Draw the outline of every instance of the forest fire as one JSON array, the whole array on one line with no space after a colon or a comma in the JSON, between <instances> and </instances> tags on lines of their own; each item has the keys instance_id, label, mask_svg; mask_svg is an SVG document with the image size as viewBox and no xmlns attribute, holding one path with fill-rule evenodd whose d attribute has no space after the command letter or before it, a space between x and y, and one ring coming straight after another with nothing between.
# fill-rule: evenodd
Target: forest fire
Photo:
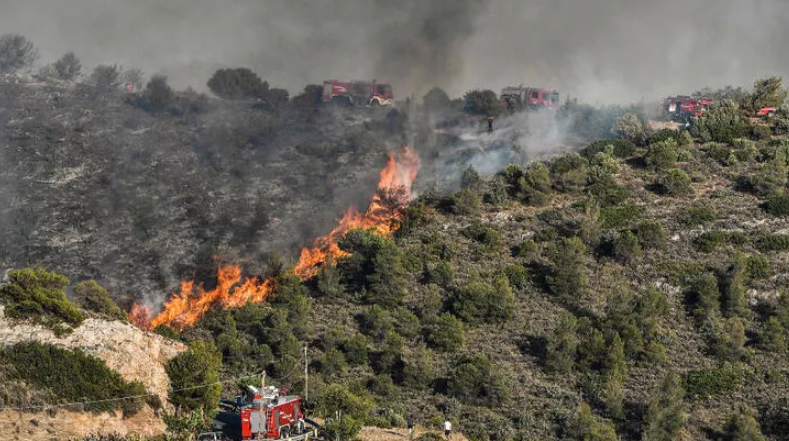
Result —
<instances>
[{"instance_id":1,"label":"forest fire","mask_svg":"<svg viewBox=\"0 0 789 441\"><path fill-rule=\"evenodd\" d=\"M348 254L339 248L337 241L353 228L375 229L378 234L389 235L398 228L403 215L402 208L411 200L411 187L419 171L420 160L414 148L405 146L396 154L388 153L389 158L386 166L380 173L380 179L377 190L367 210L362 213L351 207L339 221L339 225L326 235L316 239L311 248L302 249L299 261L293 270L303 281L315 276L330 256L333 261ZM215 289L207 291L195 286L193 281L182 281L179 293L175 293L157 316L151 319L150 311L147 307L135 304L129 314L130 320L140 328L150 330L160 325L169 325L182 330L193 325L211 307L218 304L225 308L238 307L250 302L263 302L275 287L275 281L271 279L262 280L256 277L242 279L240 266L228 265L218 268L218 283Z\"/></svg>"}]
</instances>

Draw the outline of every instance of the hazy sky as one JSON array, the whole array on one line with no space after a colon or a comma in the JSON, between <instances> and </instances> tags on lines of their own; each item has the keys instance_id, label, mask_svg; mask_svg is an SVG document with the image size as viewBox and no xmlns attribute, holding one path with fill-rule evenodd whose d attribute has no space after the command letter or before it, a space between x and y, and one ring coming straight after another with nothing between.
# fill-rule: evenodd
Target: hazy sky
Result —
<instances>
[{"instance_id":1,"label":"hazy sky","mask_svg":"<svg viewBox=\"0 0 789 441\"><path fill-rule=\"evenodd\" d=\"M491 88L497 91L506 84L546 85L592 102L632 101L658 98L666 94L691 92L701 86L750 85L757 76L789 74L789 0L344 0L0 0L0 33L22 33L38 46L44 64L72 49L89 69L99 63L118 63L143 69L147 73L165 73L177 88L190 85L201 91L213 71L221 67L248 66L273 85L298 93L306 83L319 83L328 78L375 78L393 83L400 96L409 91L420 93L433 85L442 85L454 96L473 88Z\"/></svg>"}]
</instances>

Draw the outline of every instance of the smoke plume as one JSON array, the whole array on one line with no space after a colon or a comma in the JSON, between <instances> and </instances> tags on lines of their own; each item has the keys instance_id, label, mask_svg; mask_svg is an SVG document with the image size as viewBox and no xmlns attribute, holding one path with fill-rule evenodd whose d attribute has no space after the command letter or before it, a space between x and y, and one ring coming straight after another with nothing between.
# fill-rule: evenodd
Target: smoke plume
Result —
<instances>
[{"instance_id":1,"label":"smoke plume","mask_svg":"<svg viewBox=\"0 0 789 441\"><path fill-rule=\"evenodd\" d=\"M750 85L756 77L788 74L789 4L784 0L722 0L668 1L629 0L442 0L438 1L294 0L241 1L175 0L164 2L153 0L71 0L67 2L0 0L0 33L17 32L29 37L40 49L42 63L50 62L70 50L77 52L86 68L102 63L119 63L151 73L164 72L176 87L192 86L203 91L207 80L218 67L248 66L274 85L298 92L307 84L331 78L372 78L394 84L397 97L420 92L432 85L439 85L455 96L475 87L497 90L503 86L523 83L539 87L553 87L586 101L605 103L656 99L667 94L687 93L703 86Z\"/></svg>"}]
</instances>

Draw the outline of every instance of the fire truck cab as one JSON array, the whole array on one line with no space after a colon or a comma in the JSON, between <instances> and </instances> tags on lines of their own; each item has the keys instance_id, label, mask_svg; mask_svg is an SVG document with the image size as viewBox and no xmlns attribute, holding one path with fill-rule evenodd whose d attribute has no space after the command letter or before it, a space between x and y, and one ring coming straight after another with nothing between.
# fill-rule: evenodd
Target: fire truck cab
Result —
<instances>
[{"instance_id":1,"label":"fire truck cab","mask_svg":"<svg viewBox=\"0 0 789 441\"><path fill-rule=\"evenodd\" d=\"M248 385L248 404L240 409L241 425L241 435L243 440L256 440L261 434L264 439L287 439L294 435L299 435L306 432L306 428L302 406L301 396L286 395L286 391L270 386L261 390Z\"/></svg>"},{"instance_id":2,"label":"fire truck cab","mask_svg":"<svg viewBox=\"0 0 789 441\"><path fill-rule=\"evenodd\" d=\"M699 117L713 104L713 100L708 98L693 98L689 96L670 97L665 99L663 104L664 110L669 120L674 121L687 122L693 117Z\"/></svg>"},{"instance_id":3,"label":"fire truck cab","mask_svg":"<svg viewBox=\"0 0 789 441\"><path fill-rule=\"evenodd\" d=\"M507 110L540 109L545 108L554 109L558 106L559 98L559 93L555 90L527 87L522 85L515 87L506 87L502 89L500 96L501 103Z\"/></svg>"},{"instance_id":4,"label":"fire truck cab","mask_svg":"<svg viewBox=\"0 0 789 441\"><path fill-rule=\"evenodd\" d=\"M323 102L343 105L348 106L391 106L394 102L394 98L392 88L390 84L357 80L346 82L335 80L328 80L324 82L322 98Z\"/></svg>"}]
</instances>

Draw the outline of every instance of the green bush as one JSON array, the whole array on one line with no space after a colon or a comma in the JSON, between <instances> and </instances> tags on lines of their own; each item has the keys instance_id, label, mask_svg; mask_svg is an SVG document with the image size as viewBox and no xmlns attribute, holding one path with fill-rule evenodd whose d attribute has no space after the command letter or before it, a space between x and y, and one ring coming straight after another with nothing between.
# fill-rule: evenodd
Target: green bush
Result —
<instances>
[{"instance_id":1,"label":"green bush","mask_svg":"<svg viewBox=\"0 0 789 441\"><path fill-rule=\"evenodd\" d=\"M783 217L789 216L789 195L783 195L774 197L763 203L760 206L764 211L774 216Z\"/></svg>"},{"instance_id":2,"label":"green bush","mask_svg":"<svg viewBox=\"0 0 789 441\"><path fill-rule=\"evenodd\" d=\"M663 142L671 139L679 141L679 133L676 129L664 128L654 132L649 139L650 144L657 142Z\"/></svg>"},{"instance_id":3,"label":"green bush","mask_svg":"<svg viewBox=\"0 0 789 441\"><path fill-rule=\"evenodd\" d=\"M731 415L728 419L724 427L724 431L723 441L767 441L762 433L758 423L755 418L755 413L749 409L741 409L738 413Z\"/></svg>"},{"instance_id":4,"label":"green bush","mask_svg":"<svg viewBox=\"0 0 789 441\"><path fill-rule=\"evenodd\" d=\"M481 206L481 202L479 196L475 193L467 189L462 189L452 197L453 205L453 211L460 215L473 216L479 213Z\"/></svg>"},{"instance_id":5,"label":"green bush","mask_svg":"<svg viewBox=\"0 0 789 441\"><path fill-rule=\"evenodd\" d=\"M525 288L528 283L530 278L527 270L522 265L512 264L513 265L508 265L504 268L503 272L508 279L510 283L510 285L516 288Z\"/></svg>"},{"instance_id":6,"label":"green bush","mask_svg":"<svg viewBox=\"0 0 789 441\"><path fill-rule=\"evenodd\" d=\"M113 401L114 398L143 395L147 394L143 385L138 382L127 382L117 373L108 368L102 360L86 354L80 350L71 351L46 344L34 342L26 342L0 348L0 370L13 373L12 377L37 387L51 391L57 398L65 402L100 401L83 405L85 409L95 412L112 411L118 409L124 410L124 414L130 415L140 409L144 402L144 397Z\"/></svg>"},{"instance_id":7,"label":"green bush","mask_svg":"<svg viewBox=\"0 0 789 441\"><path fill-rule=\"evenodd\" d=\"M746 270L746 277L750 280L766 279L770 274L770 265L768 260L763 256L750 256L745 260Z\"/></svg>"},{"instance_id":8,"label":"green bush","mask_svg":"<svg viewBox=\"0 0 789 441\"><path fill-rule=\"evenodd\" d=\"M597 153L604 152L608 146L613 146L613 156L620 158L626 158L632 156L636 150L636 146L631 142L625 139L604 139L595 141L579 152L586 158L591 160Z\"/></svg>"},{"instance_id":9,"label":"green bush","mask_svg":"<svg viewBox=\"0 0 789 441\"><path fill-rule=\"evenodd\" d=\"M601 209L600 218L601 227L604 229L612 229L626 226L635 220L639 218L644 211L644 207L633 204L627 204L622 206L606 207Z\"/></svg>"},{"instance_id":10,"label":"green bush","mask_svg":"<svg viewBox=\"0 0 789 441\"><path fill-rule=\"evenodd\" d=\"M179 340L180 337L177 331L169 326L163 324L154 328L153 332L159 335L175 340Z\"/></svg>"},{"instance_id":11,"label":"green bush","mask_svg":"<svg viewBox=\"0 0 789 441\"><path fill-rule=\"evenodd\" d=\"M433 348L446 352L454 352L462 347L464 340L464 330L463 323L450 313L445 313L438 316L434 325L430 327L427 340Z\"/></svg>"},{"instance_id":12,"label":"green bush","mask_svg":"<svg viewBox=\"0 0 789 441\"><path fill-rule=\"evenodd\" d=\"M504 381L503 377L498 371L487 355L479 354L461 358L450 374L447 387L449 395L462 400L466 403L487 406L502 405L509 399L510 391Z\"/></svg>"},{"instance_id":13,"label":"green bush","mask_svg":"<svg viewBox=\"0 0 789 441\"><path fill-rule=\"evenodd\" d=\"M638 242L646 249L661 249L665 248L667 241L667 233L659 221L655 220L645 220L638 224L635 229Z\"/></svg>"},{"instance_id":14,"label":"green bush","mask_svg":"<svg viewBox=\"0 0 789 441\"><path fill-rule=\"evenodd\" d=\"M560 315L555 331L547 338L546 359L545 364L548 371L554 373L565 374L569 373L573 370L578 346L577 332L578 326L578 322L575 316L568 312Z\"/></svg>"},{"instance_id":15,"label":"green bush","mask_svg":"<svg viewBox=\"0 0 789 441\"><path fill-rule=\"evenodd\" d=\"M156 111L161 111L172 105L175 99L175 95L174 92L167 82L167 77L160 75L154 75L147 84L143 95L151 110Z\"/></svg>"},{"instance_id":16,"label":"green bush","mask_svg":"<svg viewBox=\"0 0 789 441\"><path fill-rule=\"evenodd\" d=\"M638 239L631 231L625 231L616 238L613 243L613 256L618 260L624 263L633 263L642 257L642 251Z\"/></svg>"},{"instance_id":17,"label":"green bush","mask_svg":"<svg viewBox=\"0 0 789 441\"><path fill-rule=\"evenodd\" d=\"M689 371L686 375L684 381L684 385L688 395L700 398L710 398L739 389L744 383L744 376L741 370L731 367L715 368Z\"/></svg>"},{"instance_id":18,"label":"green bush","mask_svg":"<svg viewBox=\"0 0 789 441\"><path fill-rule=\"evenodd\" d=\"M569 153L551 160L550 171L554 188L558 191L568 193L578 191L586 185L589 174L589 164L587 160L582 157L577 153Z\"/></svg>"},{"instance_id":19,"label":"green bush","mask_svg":"<svg viewBox=\"0 0 789 441\"><path fill-rule=\"evenodd\" d=\"M30 66L38 57L38 52L34 45L23 36L16 34L5 34L0 37L0 73L12 72Z\"/></svg>"},{"instance_id":20,"label":"green bush","mask_svg":"<svg viewBox=\"0 0 789 441\"><path fill-rule=\"evenodd\" d=\"M646 141L647 135L644 123L638 115L632 112L627 112L615 120L612 126L612 131L621 137L636 144L641 145Z\"/></svg>"},{"instance_id":21,"label":"green bush","mask_svg":"<svg viewBox=\"0 0 789 441\"><path fill-rule=\"evenodd\" d=\"M467 93L464 98L464 111L471 114L476 115L492 116L499 115L503 109L496 93L490 90L474 90Z\"/></svg>"},{"instance_id":22,"label":"green bush","mask_svg":"<svg viewBox=\"0 0 789 441\"><path fill-rule=\"evenodd\" d=\"M644 421L643 435L645 440L671 440L676 439L677 434L686 426L687 416L682 409L685 392L682 386L682 382L678 375L669 372L651 394Z\"/></svg>"},{"instance_id":23,"label":"green bush","mask_svg":"<svg viewBox=\"0 0 789 441\"><path fill-rule=\"evenodd\" d=\"M97 313L109 318L125 321L128 320L127 314L116 305L108 291L96 282L92 281L81 282L75 286L75 299L78 305L84 309L90 311Z\"/></svg>"},{"instance_id":24,"label":"green bush","mask_svg":"<svg viewBox=\"0 0 789 441\"><path fill-rule=\"evenodd\" d=\"M690 185L692 180L690 178L682 169L675 168L668 171L661 180L662 189L669 195L684 195L690 193L692 190Z\"/></svg>"},{"instance_id":25,"label":"green bush","mask_svg":"<svg viewBox=\"0 0 789 441\"><path fill-rule=\"evenodd\" d=\"M471 279L459 290L453 306L456 315L471 324L478 325L484 322L499 322L508 320L512 315L514 304L514 295L506 277L502 275L494 277L493 284Z\"/></svg>"},{"instance_id":26,"label":"green bush","mask_svg":"<svg viewBox=\"0 0 789 441\"><path fill-rule=\"evenodd\" d=\"M440 112L449 108L451 104L451 100L447 94L443 89L436 87L432 87L424 96L422 100L425 110L429 112Z\"/></svg>"},{"instance_id":27,"label":"green bush","mask_svg":"<svg viewBox=\"0 0 789 441\"><path fill-rule=\"evenodd\" d=\"M573 439L588 441L617 441L618 439L614 426L609 421L600 419L593 416L590 406L586 402L582 402L567 429L568 435Z\"/></svg>"},{"instance_id":28,"label":"green bush","mask_svg":"<svg viewBox=\"0 0 789 441\"><path fill-rule=\"evenodd\" d=\"M587 279L587 272L585 256L586 248L584 244L576 237L568 239L563 239L557 244L556 248L551 257L552 264L551 269L551 274L547 279L547 283L553 293L561 299L568 301L581 297L586 289Z\"/></svg>"},{"instance_id":29,"label":"green bush","mask_svg":"<svg viewBox=\"0 0 789 441\"><path fill-rule=\"evenodd\" d=\"M785 104L780 107L776 113L773 118L772 125L772 131L777 135L784 135L789 134L789 105Z\"/></svg>"},{"instance_id":30,"label":"green bush","mask_svg":"<svg viewBox=\"0 0 789 441\"><path fill-rule=\"evenodd\" d=\"M755 244L756 248L763 252L780 252L789 251L789 235L779 234L763 233L758 235Z\"/></svg>"},{"instance_id":31,"label":"green bush","mask_svg":"<svg viewBox=\"0 0 789 441\"><path fill-rule=\"evenodd\" d=\"M504 244L501 234L495 229L489 226L486 226L478 222L475 222L461 232L464 236L479 243L484 247L485 251L493 253L501 250Z\"/></svg>"},{"instance_id":32,"label":"green bush","mask_svg":"<svg viewBox=\"0 0 789 441\"><path fill-rule=\"evenodd\" d=\"M736 231L729 232L725 231L709 231L703 233L694 240L694 244L698 250L705 253L709 253L715 250L719 246L725 244L742 245L748 242L748 238L745 233Z\"/></svg>"},{"instance_id":33,"label":"green bush","mask_svg":"<svg viewBox=\"0 0 789 441\"><path fill-rule=\"evenodd\" d=\"M773 131L770 127L758 125L754 125L752 128L752 138L758 141L767 140L771 139Z\"/></svg>"},{"instance_id":34,"label":"green bush","mask_svg":"<svg viewBox=\"0 0 789 441\"><path fill-rule=\"evenodd\" d=\"M5 303L7 316L17 318L41 317L64 322L74 326L80 325L86 317L73 303L67 300L64 288L71 282L64 276L48 272L42 268L11 271L9 275L9 283L0 288L0 299Z\"/></svg>"},{"instance_id":35,"label":"green bush","mask_svg":"<svg viewBox=\"0 0 789 441\"><path fill-rule=\"evenodd\" d=\"M190 345L189 349L170 360L165 367L171 383L170 401L175 405L187 410L194 410L202 408L206 412L210 412L216 409L221 393L221 386L219 382L218 372L222 364L222 356L213 344L196 341ZM194 388L194 386L210 385L205 387Z\"/></svg>"},{"instance_id":36,"label":"green bush","mask_svg":"<svg viewBox=\"0 0 789 441\"><path fill-rule=\"evenodd\" d=\"M670 139L666 141L657 142L650 145L645 156L645 160L648 165L659 170L665 170L671 168L676 164L678 157L678 145L674 139Z\"/></svg>"},{"instance_id":37,"label":"green bush","mask_svg":"<svg viewBox=\"0 0 789 441\"><path fill-rule=\"evenodd\" d=\"M787 350L786 337L786 330L780 321L776 316L773 316L764 324L764 328L758 339L759 348L766 351L776 353L781 353Z\"/></svg>"},{"instance_id":38,"label":"green bush","mask_svg":"<svg viewBox=\"0 0 789 441\"><path fill-rule=\"evenodd\" d=\"M81 62L77 56L72 52L68 52L53 64L53 67L59 79L69 81L76 79L81 73L81 69L82 67Z\"/></svg>"},{"instance_id":39,"label":"green bush","mask_svg":"<svg viewBox=\"0 0 789 441\"><path fill-rule=\"evenodd\" d=\"M705 142L715 141L716 142L731 143L734 139L741 138L747 135L750 130L750 124L737 104L731 100L724 100L715 104L713 104L701 117L692 119L691 133Z\"/></svg>"},{"instance_id":40,"label":"green bush","mask_svg":"<svg viewBox=\"0 0 789 441\"><path fill-rule=\"evenodd\" d=\"M253 72L247 68L237 68L233 69L218 69L209 80L207 84L210 90L218 96L225 99L236 100L250 98L258 98L265 99L269 92L269 87L268 83L263 81Z\"/></svg>"},{"instance_id":41,"label":"green bush","mask_svg":"<svg viewBox=\"0 0 789 441\"><path fill-rule=\"evenodd\" d=\"M116 65L98 65L92 72L88 83L100 93L105 93L117 90L121 83L122 68Z\"/></svg>"},{"instance_id":42,"label":"green bush","mask_svg":"<svg viewBox=\"0 0 789 441\"><path fill-rule=\"evenodd\" d=\"M718 219L718 213L713 209L704 205L694 205L686 208L685 210L681 211L677 217L678 222L686 226L695 226L704 224Z\"/></svg>"}]
</instances>

